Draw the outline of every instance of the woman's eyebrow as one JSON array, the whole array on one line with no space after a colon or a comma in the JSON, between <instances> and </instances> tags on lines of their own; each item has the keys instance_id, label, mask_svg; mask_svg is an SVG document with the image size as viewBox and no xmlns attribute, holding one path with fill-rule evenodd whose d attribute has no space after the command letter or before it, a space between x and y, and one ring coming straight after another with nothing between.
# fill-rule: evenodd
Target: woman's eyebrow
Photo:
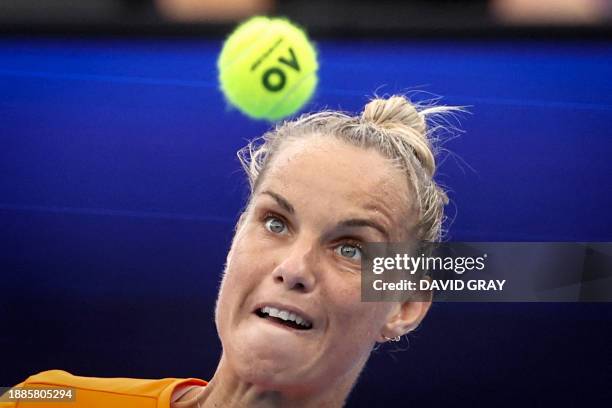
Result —
<instances>
[{"instance_id":1,"label":"woman's eyebrow","mask_svg":"<svg viewBox=\"0 0 612 408\"><path fill-rule=\"evenodd\" d=\"M275 199L279 206L286 210L288 213L293 214L295 213L294 207L288 202L285 198L278 194L268 190L264 190L261 194L265 194L270 196Z\"/></svg>"},{"instance_id":2,"label":"woman's eyebrow","mask_svg":"<svg viewBox=\"0 0 612 408\"><path fill-rule=\"evenodd\" d=\"M372 220L368 219L356 218L351 219L343 220L336 225L340 228L363 227L367 227L375 229L381 233L385 237L386 241L390 241L389 235L386 229L380 224ZM277 202L279 206L286 210L290 214L294 214L295 210L293 206L283 197L279 194L269 190L261 191L261 194L269 195L271 197Z\"/></svg>"},{"instance_id":3,"label":"woman's eyebrow","mask_svg":"<svg viewBox=\"0 0 612 408\"><path fill-rule=\"evenodd\" d=\"M377 230L385 237L386 241L390 241L388 232L382 225L372 220L355 218L356 219L349 219L342 221L338 223L338 227L369 227Z\"/></svg>"}]
</instances>

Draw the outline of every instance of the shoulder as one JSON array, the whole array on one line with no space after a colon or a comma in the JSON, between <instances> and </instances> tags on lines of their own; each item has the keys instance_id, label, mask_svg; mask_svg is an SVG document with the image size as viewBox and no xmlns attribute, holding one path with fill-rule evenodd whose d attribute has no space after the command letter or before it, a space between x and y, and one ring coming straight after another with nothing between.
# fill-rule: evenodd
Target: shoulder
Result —
<instances>
[{"instance_id":1,"label":"shoulder","mask_svg":"<svg viewBox=\"0 0 612 408\"><path fill-rule=\"evenodd\" d=\"M115 378L86 377L76 376L61 370L48 370L32 376L18 386L20 387L35 388L68 388L74 391L74 400L71 404L71 408L89 407L87 408L108 407L119 408L123 407L140 408L148 408L169 407L171 395L175 387L186 384L201 385L207 385L206 381L193 378L181 379L175 378L153 379ZM0 408L14 407L15 403L0 403ZM28 407L27 403L20 402L18 407Z\"/></svg>"}]
</instances>

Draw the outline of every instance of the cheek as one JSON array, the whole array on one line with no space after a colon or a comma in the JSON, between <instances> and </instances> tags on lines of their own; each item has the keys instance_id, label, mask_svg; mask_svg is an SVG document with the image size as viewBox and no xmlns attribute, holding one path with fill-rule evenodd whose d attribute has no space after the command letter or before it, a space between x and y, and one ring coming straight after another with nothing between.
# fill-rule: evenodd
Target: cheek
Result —
<instances>
[{"instance_id":1,"label":"cheek","mask_svg":"<svg viewBox=\"0 0 612 408\"><path fill-rule=\"evenodd\" d=\"M326 354L328 358L326 364L330 366L330 370L340 375L345 372L355 369L366 361L379 337L380 327L380 316L373 303L361 303L361 289L359 284L356 285L342 286L336 287L335 293L328 297L328 311L331 318L329 322L330 326L327 341Z\"/></svg>"},{"instance_id":2,"label":"cheek","mask_svg":"<svg viewBox=\"0 0 612 408\"><path fill-rule=\"evenodd\" d=\"M216 313L216 317L218 329L222 330L226 321L228 321L231 308L235 303L236 299L242 297L241 291L246 289L249 284L249 275L247 266L248 253L244 251L244 246L238 244L240 242L235 242L227 257L226 264L221 283L217 300Z\"/></svg>"},{"instance_id":3,"label":"cheek","mask_svg":"<svg viewBox=\"0 0 612 408\"><path fill-rule=\"evenodd\" d=\"M248 244L251 242L258 242L256 240L244 238L235 241L227 258L226 266L220 288L217 304L217 314L218 324L230 318L228 315L230 311L234 311L243 304L254 289L265 277L268 272L274 270L275 262L271 259L265 259L262 255L262 251L255 245Z\"/></svg>"},{"instance_id":4,"label":"cheek","mask_svg":"<svg viewBox=\"0 0 612 408\"><path fill-rule=\"evenodd\" d=\"M260 280L271 271L273 271L278 262L275 261L272 251L262 246L258 239L246 239L236 244L227 260L227 265L224 276L224 281L227 281L227 286L239 287L243 286L247 282Z\"/></svg>"},{"instance_id":5,"label":"cheek","mask_svg":"<svg viewBox=\"0 0 612 408\"><path fill-rule=\"evenodd\" d=\"M338 280L335 282L330 282L330 289L325 297L328 301L331 313L334 317L334 324L336 331L344 333L354 333L356 338L362 336L361 340L365 340L363 336L369 337L373 336L379 325L380 316L375 303L361 302L361 285L359 277L355 278L351 277L350 279Z\"/></svg>"}]
</instances>

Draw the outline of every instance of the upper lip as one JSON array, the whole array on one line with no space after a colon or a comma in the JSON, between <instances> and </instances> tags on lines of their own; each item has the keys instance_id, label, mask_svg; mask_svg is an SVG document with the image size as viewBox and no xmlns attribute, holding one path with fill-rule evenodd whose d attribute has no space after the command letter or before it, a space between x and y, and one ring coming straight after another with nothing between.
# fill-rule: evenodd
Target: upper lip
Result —
<instances>
[{"instance_id":1,"label":"upper lip","mask_svg":"<svg viewBox=\"0 0 612 408\"><path fill-rule=\"evenodd\" d=\"M284 304L276 302L261 302L255 305L253 312L257 311L261 309L266 306L288 311L297 315L307 320L312 326L313 329L315 325L314 320L309 314L305 312L301 309L297 307Z\"/></svg>"}]
</instances>

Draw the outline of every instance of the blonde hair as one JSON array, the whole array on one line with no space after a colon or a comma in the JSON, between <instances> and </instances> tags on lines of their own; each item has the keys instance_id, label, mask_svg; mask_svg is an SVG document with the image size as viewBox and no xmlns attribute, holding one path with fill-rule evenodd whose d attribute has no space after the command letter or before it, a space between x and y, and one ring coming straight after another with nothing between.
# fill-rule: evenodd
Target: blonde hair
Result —
<instances>
[{"instance_id":1,"label":"blonde hair","mask_svg":"<svg viewBox=\"0 0 612 408\"><path fill-rule=\"evenodd\" d=\"M421 108L402 95L395 95L388 98L374 98L366 105L360 116L352 116L343 112L325 111L303 115L294 120L282 122L259 138L255 139L238 152L239 159L248 177L252 196L261 182L269 164L285 142L299 138L317 134L333 137L359 147L374 149L389 159L405 173L415 195L418 214L417 233L417 240L425 242L439 242L443 236L442 227L444 219L444 207L448 202L447 193L435 181L437 147L434 143L438 140L434 134L444 127L429 119L443 114L463 110L459 107L433 106ZM434 126L427 126L430 121Z\"/></svg>"}]
</instances>

